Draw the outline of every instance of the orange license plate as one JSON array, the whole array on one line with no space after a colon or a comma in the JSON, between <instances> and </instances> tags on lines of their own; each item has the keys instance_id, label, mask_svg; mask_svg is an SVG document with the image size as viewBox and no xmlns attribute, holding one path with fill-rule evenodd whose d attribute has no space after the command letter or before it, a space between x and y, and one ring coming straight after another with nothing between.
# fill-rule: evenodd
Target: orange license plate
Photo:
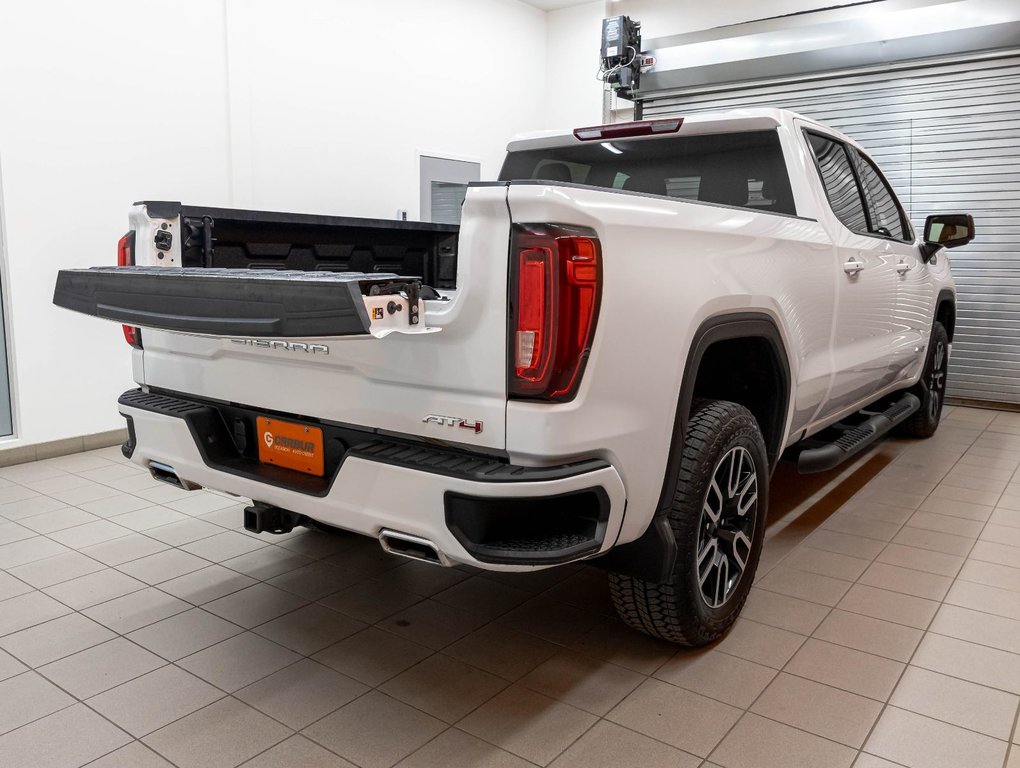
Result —
<instances>
[{"instance_id":1,"label":"orange license plate","mask_svg":"<svg viewBox=\"0 0 1020 768\"><path fill-rule=\"evenodd\" d=\"M313 475L322 476L324 472L324 455L322 429L265 417L257 417L257 423L259 438L259 458L260 462L274 465Z\"/></svg>"}]
</instances>

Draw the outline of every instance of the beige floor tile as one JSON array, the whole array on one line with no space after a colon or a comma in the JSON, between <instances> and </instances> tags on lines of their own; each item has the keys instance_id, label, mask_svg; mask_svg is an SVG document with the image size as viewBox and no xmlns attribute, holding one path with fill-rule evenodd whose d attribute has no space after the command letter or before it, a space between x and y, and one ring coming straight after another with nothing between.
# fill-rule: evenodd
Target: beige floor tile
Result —
<instances>
[{"instance_id":1,"label":"beige floor tile","mask_svg":"<svg viewBox=\"0 0 1020 768\"><path fill-rule=\"evenodd\" d=\"M974 538L967 538L937 531L906 526L899 531L892 543L938 552L949 555L966 556L974 544Z\"/></svg>"},{"instance_id":2,"label":"beige floor tile","mask_svg":"<svg viewBox=\"0 0 1020 768\"><path fill-rule=\"evenodd\" d=\"M835 606L851 586L851 582L813 574L807 575L803 572L779 565L773 569L760 581L755 584L758 588L828 606Z\"/></svg>"},{"instance_id":3,"label":"beige floor tile","mask_svg":"<svg viewBox=\"0 0 1020 768\"><path fill-rule=\"evenodd\" d=\"M937 513L918 511L905 523L909 527L916 528L969 538L976 539L984 526L981 522Z\"/></svg>"},{"instance_id":4,"label":"beige floor tile","mask_svg":"<svg viewBox=\"0 0 1020 768\"><path fill-rule=\"evenodd\" d=\"M462 730L532 762L545 766L594 724L598 719L593 715L519 686L514 686L505 690L463 719L457 726Z\"/></svg>"},{"instance_id":5,"label":"beige floor tile","mask_svg":"<svg viewBox=\"0 0 1020 768\"><path fill-rule=\"evenodd\" d=\"M1020 748L1019 750L1015 744L1011 746L1005 768L1020 768Z\"/></svg>"},{"instance_id":6,"label":"beige floor tile","mask_svg":"<svg viewBox=\"0 0 1020 768\"><path fill-rule=\"evenodd\" d=\"M191 607L188 603L154 588L149 587L97 605L82 611L88 616L119 633L124 634L185 611Z\"/></svg>"},{"instance_id":7,"label":"beige floor tile","mask_svg":"<svg viewBox=\"0 0 1020 768\"><path fill-rule=\"evenodd\" d=\"M873 559L883 548L885 540L839 532L821 527L812 533L805 539L805 544L814 548L867 560ZM900 526L894 526L897 530Z\"/></svg>"},{"instance_id":8,"label":"beige floor tile","mask_svg":"<svg viewBox=\"0 0 1020 768\"><path fill-rule=\"evenodd\" d=\"M932 491L932 498L977 504L993 507L1001 494L1001 490L991 489L960 488L951 484L942 483Z\"/></svg>"},{"instance_id":9,"label":"beige floor tile","mask_svg":"<svg viewBox=\"0 0 1020 768\"><path fill-rule=\"evenodd\" d=\"M861 747L883 707L880 702L796 676L781 673L755 702L751 711L763 716L858 749Z\"/></svg>"},{"instance_id":10,"label":"beige floor tile","mask_svg":"<svg viewBox=\"0 0 1020 768\"><path fill-rule=\"evenodd\" d=\"M47 594L74 609L81 610L145 588L145 583L110 568L99 571L51 586L43 590Z\"/></svg>"},{"instance_id":11,"label":"beige floor tile","mask_svg":"<svg viewBox=\"0 0 1020 768\"><path fill-rule=\"evenodd\" d=\"M269 545L252 537L233 531L226 531L219 534L183 545L182 549L207 560L219 563L245 554Z\"/></svg>"},{"instance_id":12,"label":"beige floor tile","mask_svg":"<svg viewBox=\"0 0 1020 768\"><path fill-rule=\"evenodd\" d=\"M20 580L15 578L4 571L0 570L0 602L15 597L29 593L34 591L32 587Z\"/></svg>"},{"instance_id":13,"label":"beige floor tile","mask_svg":"<svg viewBox=\"0 0 1020 768\"><path fill-rule=\"evenodd\" d=\"M91 698L87 702L91 707L137 738L141 737L204 707L223 697L224 693L174 665L167 665Z\"/></svg>"},{"instance_id":14,"label":"beige floor tile","mask_svg":"<svg viewBox=\"0 0 1020 768\"><path fill-rule=\"evenodd\" d=\"M306 599L263 583L259 583L205 604L204 609L238 625L248 628L252 628L298 608L307 603Z\"/></svg>"},{"instance_id":15,"label":"beige floor tile","mask_svg":"<svg viewBox=\"0 0 1020 768\"><path fill-rule=\"evenodd\" d=\"M1002 766L1006 753L1007 743L980 734L894 707L889 707L883 713L866 745L867 751L913 768L998 768Z\"/></svg>"},{"instance_id":16,"label":"beige floor tile","mask_svg":"<svg viewBox=\"0 0 1020 768\"><path fill-rule=\"evenodd\" d=\"M365 628L363 623L318 604L310 604L256 627L253 631L302 655L309 656Z\"/></svg>"},{"instance_id":17,"label":"beige floor tile","mask_svg":"<svg viewBox=\"0 0 1020 768\"><path fill-rule=\"evenodd\" d=\"M122 493L118 495L81 503L80 508L102 518L108 518L145 508L152 505L148 501L126 493Z\"/></svg>"},{"instance_id":18,"label":"beige floor tile","mask_svg":"<svg viewBox=\"0 0 1020 768\"><path fill-rule=\"evenodd\" d=\"M389 568L373 578L377 581L390 587L395 587L425 597L431 597L472 577L458 569L437 568L429 564L414 562L405 562L399 566ZM518 574L508 574L514 577Z\"/></svg>"},{"instance_id":19,"label":"beige floor tile","mask_svg":"<svg viewBox=\"0 0 1020 768\"><path fill-rule=\"evenodd\" d=\"M1013 591L966 581L956 581L944 600L945 603L973 609L1009 618L1020 620L1020 594Z\"/></svg>"},{"instance_id":20,"label":"beige floor tile","mask_svg":"<svg viewBox=\"0 0 1020 768\"><path fill-rule=\"evenodd\" d=\"M314 656L315 660L368 685L377 686L432 654L430 649L395 635L370 627L325 649Z\"/></svg>"},{"instance_id":21,"label":"beige floor tile","mask_svg":"<svg viewBox=\"0 0 1020 768\"><path fill-rule=\"evenodd\" d=\"M928 634L922 641L911 663L916 666L1015 694L1020 694L1020 656L1004 651L936 634Z\"/></svg>"},{"instance_id":22,"label":"beige floor tile","mask_svg":"<svg viewBox=\"0 0 1020 768\"><path fill-rule=\"evenodd\" d=\"M282 590L295 594L308 600L319 600L350 586L358 581L358 577L350 574L337 567L324 562L314 562L270 579L267 583Z\"/></svg>"},{"instance_id":23,"label":"beige floor tile","mask_svg":"<svg viewBox=\"0 0 1020 768\"><path fill-rule=\"evenodd\" d=\"M115 566L168 549L167 545L145 535L131 532L129 535L80 549L82 553L109 566Z\"/></svg>"},{"instance_id":24,"label":"beige floor tile","mask_svg":"<svg viewBox=\"0 0 1020 768\"><path fill-rule=\"evenodd\" d=\"M9 570L22 565L47 558L67 552L68 548L48 538L36 536L0 546L0 568Z\"/></svg>"},{"instance_id":25,"label":"beige floor tile","mask_svg":"<svg viewBox=\"0 0 1020 768\"><path fill-rule=\"evenodd\" d=\"M909 665L890 700L891 705L1003 740L1009 739L1020 699L1015 695Z\"/></svg>"},{"instance_id":26,"label":"beige floor tile","mask_svg":"<svg viewBox=\"0 0 1020 768\"><path fill-rule=\"evenodd\" d=\"M804 636L742 618L736 621L725 637L714 646L718 650L763 665L779 669L793 656L804 641Z\"/></svg>"},{"instance_id":27,"label":"beige floor tile","mask_svg":"<svg viewBox=\"0 0 1020 768\"><path fill-rule=\"evenodd\" d=\"M827 519L820 530L837 532L870 539L887 542L895 535L903 520L890 521L846 513L841 511L834 514ZM867 552L863 543L855 542L859 554Z\"/></svg>"},{"instance_id":28,"label":"beige floor tile","mask_svg":"<svg viewBox=\"0 0 1020 768\"><path fill-rule=\"evenodd\" d=\"M865 585L927 599L939 601L944 597L953 582L952 578L879 562L874 562L860 578L859 583Z\"/></svg>"},{"instance_id":29,"label":"beige floor tile","mask_svg":"<svg viewBox=\"0 0 1020 768\"><path fill-rule=\"evenodd\" d=\"M551 642L563 645L569 645L588 633L604 618L589 611L582 611L562 603L540 595L517 608L498 620L498 625L535 635Z\"/></svg>"},{"instance_id":30,"label":"beige floor tile","mask_svg":"<svg viewBox=\"0 0 1020 768\"><path fill-rule=\"evenodd\" d=\"M151 671L165 664L164 660L123 638L119 637L38 668L39 672L62 688L80 699L91 697Z\"/></svg>"},{"instance_id":31,"label":"beige floor tile","mask_svg":"<svg viewBox=\"0 0 1020 768\"><path fill-rule=\"evenodd\" d=\"M506 680L442 654L436 654L427 658L380 686L379 690L399 700L448 723L455 723L509 685Z\"/></svg>"},{"instance_id":32,"label":"beige floor tile","mask_svg":"<svg viewBox=\"0 0 1020 768\"><path fill-rule=\"evenodd\" d=\"M119 570L150 585L169 580L204 568L210 565L208 561L177 549L171 549L144 557L119 565Z\"/></svg>"},{"instance_id":33,"label":"beige floor tile","mask_svg":"<svg viewBox=\"0 0 1020 768\"><path fill-rule=\"evenodd\" d=\"M250 632L235 636L178 661L178 665L227 692L233 692L299 660L300 656L285 648Z\"/></svg>"},{"instance_id":34,"label":"beige floor tile","mask_svg":"<svg viewBox=\"0 0 1020 768\"><path fill-rule=\"evenodd\" d=\"M22 526L40 534L47 534L98 520L99 518L84 511L73 507L66 508L26 518L21 522Z\"/></svg>"},{"instance_id":35,"label":"beige floor tile","mask_svg":"<svg viewBox=\"0 0 1020 768\"><path fill-rule=\"evenodd\" d=\"M219 534L223 530L218 526L202 520L188 518L184 520L152 528L146 531L146 535L172 546L178 546L190 543Z\"/></svg>"},{"instance_id":36,"label":"beige floor tile","mask_svg":"<svg viewBox=\"0 0 1020 768\"><path fill-rule=\"evenodd\" d=\"M809 639L785 668L787 672L880 701L888 700L905 665L899 662L819 640Z\"/></svg>"},{"instance_id":37,"label":"beige floor tile","mask_svg":"<svg viewBox=\"0 0 1020 768\"><path fill-rule=\"evenodd\" d=\"M752 588L741 614L744 617L758 622L804 635L810 635L822 621L829 611L829 607L796 598L756 588Z\"/></svg>"},{"instance_id":38,"label":"beige floor tile","mask_svg":"<svg viewBox=\"0 0 1020 768\"><path fill-rule=\"evenodd\" d=\"M72 613L0 638L0 647L23 662L33 667L37 667L115 638L115 633L78 613Z\"/></svg>"},{"instance_id":39,"label":"beige floor tile","mask_svg":"<svg viewBox=\"0 0 1020 768\"><path fill-rule=\"evenodd\" d=\"M219 565L210 565L202 569L159 583L159 589L173 595L194 605L201 605L239 591L256 583L254 579Z\"/></svg>"},{"instance_id":40,"label":"beige floor tile","mask_svg":"<svg viewBox=\"0 0 1020 768\"><path fill-rule=\"evenodd\" d=\"M5 765L37 768L63 768L83 765L132 741L128 735L82 704L75 704L6 734L0 737L0 754L4 757ZM61 738L54 738L54 734L59 734Z\"/></svg>"},{"instance_id":41,"label":"beige floor tile","mask_svg":"<svg viewBox=\"0 0 1020 768\"><path fill-rule=\"evenodd\" d=\"M655 673L655 677L675 685L740 708L747 708L768 685L778 672L774 669L711 649L682 650Z\"/></svg>"},{"instance_id":42,"label":"beige floor tile","mask_svg":"<svg viewBox=\"0 0 1020 768\"><path fill-rule=\"evenodd\" d=\"M963 557L895 543L890 543L877 558L878 562L889 564L944 576L955 577L964 561Z\"/></svg>"},{"instance_id":43,"label":"beige floor tile","mask_svg":"<svg viewBox=\"0 0 1020 768\"><path fill-rule=\"evenodd\" d=\"M424 599L422 595L412 592L401 586L389 583L380 578L376 578L357 583L321 599L322 604L366 623L375 623L403 610Z\"/></svg>"},{"instance_id":44,"label":"beige floor tile","mask_svg":"<svg viewBox=\"0 0 1020 768\"><path fill-rule=\"evenodd\" d=\"M477 576L473 576L433 596L434 600L466 611L488 621L495 620L532 597L531 592Z\"/></svg>"},{"instance_id":45,"label":"beige floor tile","mask_svg":"<svg viewBox=\"0 0 1020 768\"><path fill-rule=\"evenodd\" d=\"M355 768L353 764L330 752L301 735L294 735L243 764L242 768Z\"/></svg>"},{"instance_id":46,"label":"beige floor tile","mask_svg":"<svg viewBox=\"0 0 1020 768\"><path fill-rule=\"evenodd\" d=\"M297 731L350 702L368 690L366 686L310 659L303 659L237 691L235 697Z\"/></svg>"},{"instance_id":47,"label":"beige floor tile","mask_svg":"<svg viewBox=\"0 0 1020 768\"><path fill-rule=\"evenodd\" d=\"M1020 547L1020 528L1016 527L997 524L990 521L983 529L980 536L981 540L1007 545L1015 547Z\"/></svg>"},{"instance_id":48,"label":"beige floor tile","mask_svg":"<svg viewBox=\"0 0 1020 768\"><path fill-rule=\"evenodd\" d=\"M12 656L4 651L0 650L0 681L10 678L27 670L28 668Z\"/></svg>"},{"instance_id":49,"label":"beige floor tile","mask_svg":"<svg viewBox=\"0 0 1020 768\"><path fill-rule=\"evenodd\" d=\"M146 744L180 768L231 768L267 749L291 735L291 730L235 699L227 697L164 727L142 739Z\"/></svg>"},{"instance_id":50,"label":"beige floor tile","mask_svg":"<svg viewBox=\"0 0 1020 768\"><path fill-rule=\"evenodd\" d=\"M34 671L28 671L0 682L0 734L6 733L75 703L74 699Z\"/></svg>"},{"instance_id":51,"label":"beige floor tile","mask_svg":"<svg viewBox=\"0 0 1020 768\"><path fill-rule=\"evenodd\" d=\"M857 760L853 763L853 768L903 768L900 764L891 762L879 757L862 752L858 756Z\"/></svg>"},{"instance_id":52,"label":"beige floor tile","mask_svg":"<svg viewBox=\"0 0 1020 768\"><path fill-rule=\"evenodd\" d=\"M870 564L870 560L849 556L801 545L781 561L785 567L850 581L856 580Z\"/></svg>"},{"instance_id":53,"label":"beige floor tile","mask_svg":"<svg viewBox=\"0 0 1020 768\"><path fill-rule=\"evenodd\" d=\"M837 609L831 612L814 633L815 638L899 661L908 661L923 636L923 631L915 628Z\"/></svg>"},{"instance_id":54,"label":"beige floor tile","mask_svg":"<svg viewBox=\"0 0 1020 768\"><path fill-rule=\"evenodd\" d=\"M9 569L10 574L36 588L40 589L96 572L105 568L103 564L93 559L74 551L69 551L54 556Z\"/></svg>"},{"instance_id":55,"label":"beige floor tile","mask_svg":"<svg viewBox=\"0 0 1020 768\"><path fill-rule=\"evenodd\" d=\"M50 597L39 592L28 592L0 602L0 636L19 631L52 620L71 612L65 605Z\"/></svg>"},{"instance_id":56,"label":"beige floor tile","mask_svg":"<svg viewBox=\"0 0 1020 768\"><path fill-rule=\"evenodd\" d=\"M994 563L1020 569L1020 547L1016 547L985 541L978 539L969 555L969 559Z\"/></svg>"},{"instance_id":57,"label":"beige floor tile","mask_svg":"<svg viewBox=\"0 0 1020 768\"><path fill-rule=\"evenodd\" d=\"M427 599L408 608L380 622L379 627L434 650L441 650L483 625L486 621L475 614L438 602L433 599Z\"/></svg>"},{"instance_id":58,"label":"beige floor tile","mask_svg":"<svg viewBox=\"0 0 1020 768\"><path fill-rule=\"evenodd\" d=\"M472 633L445 649L444 653L510 681L516 681L537 667L558 652L559 646L535 636L504 627L489 625ZM632 636L634 630L627 630ZM576 642L582 643L583 639Z\"/></svg>"},{"instance_id":59,"label":"beige floor tile","mask_svg":"<svg viewBox=\"0 0 1020 768\"><path fill-rule=\"evenodd\" d=\"M176 661L242 632L242 628L197 608L193 608L135 631L127 635L131 640L170 661Z\"/></svg>"},{"instance_id":60,"label":"beige floor tile","mask_svg":"<svg viewBox=\"0 0 1020 768\"><path fill-rule=\"evenodd\" d=\"M134 532L129 529L106 520L100 520L49 534L50 538L66 546L80 550L89 546L117 539L129 535Z\"/></svg>"},{"instance_id":61,"label":"beige floor tile","mask_svg":"<svg viewBox=\"0 0 1020 768\"><path fill-rule=\"evenodd\" d=\"M870 501L853 503L849 502L840 508L839 514L875 520L900 526L914 513L915 509L892 506L868 500Z\"/></svg>"},{"instance_id":62,"label":"beige floor tile","mask_svg":"<svg viewBox=\"0 0 1020 768\"><path fill-rule=\"evenodd\" d=\"M749 713L743 717L712 754L712 760L725 768L823 768L850 768L855 756L855 751L847 747L777 722Z\"/></svg>"},{"instance_id":63,"label":"beige floor tile","mask_svg":"<svg viewBox=\"0 0 1020 768\"><path fill-rule=\"evenodd\" d=\"M166 525L183 522L191 519L185 515L163 506L153 505L107 518L112 522L138 532L143 532Z\"/></svg>"},{"instance_id":64,"label":"beige floor tile","mask_svg":"<svg viewBox=\"0 0 1020 768\"><path fill-rule=\"evenodd\" d=\"M993 510L993 506L940 498L930 498L918 507L924 511L960 517L983 522L988 520Z\"/></svg>"},{"instance_id":65,"label":"beige floor tile","mask_svg":"<svg viewBox=\"0 0 1020 768\"><path fill-rule=\"evenodd\" d=\"M306 736L363 768L388 768L418 749L443 731L445 727L441 721L378 692L372 691L312 725L303 732Z\"/></svg>"},{"instance_id":66,"label":"beige floor tile","mask_svg":"<svg viewBox=\"0 0 1020 768\"><path fill-rule=\"evenodd\" d=\"M1020 653L1020 621L952 605L943 605L930 629L931 632L1014 653Z\"/></svg>"},{"instance_id":67,"label":"beige floor tile","mask_svg":"<svg viewBox=\"0 0 1020 768\"><path fill-rule=\"evenodd\" d=\"M587 655L565 649L519 680L521 685L599 716L605 715L646 679L644 675Z\"/></svg>"},{"instance_id":68,"label":"beige floor tile","mask_svg":"<svg viewBox=\"0 0 1020 768\"><path fill-rule=\"evenodd\" d=\"M601 720L551 764L551 768L620 768L624 766L639 766L643 768L697 768L702 764L700 759L636 732L607 721Z\"/></svg>"},{"instance_id":69,"label":"beige floor tile","mask_svg":"<svg viewBox=\"0 0 1020 768\"><path fill-rule=\"evenodd\" d=\"M121 748L109 753L98 760L88 764L88 768L175 768L170 763L139 741L134 741Z\"/></svg>"},{"instance_id":70,"label":"beige floor tile","mask_svg":"<svg viewBox=\"0 0 1020 768\"><path fill-rule=\"evenodd\" d=\"M926 629L939 607L938 602L861 584L855 584L838 605L839 609L921 629Z\"/></svg>"},{"instance_id":71,"label":"beige floor tile","mask_svg":"<svg viewBox=\"0 0 1020 768\"><path fill-rule=\"evenodd\" d=\"M278 546L260 548L240 556L223 561L223 566L256 579L268 579L311 563L310 558Z\"/></svg>"},{"instance_id":72,"label":"beige floor tile","mask_svg":"<svg viewBox=\"0 0 1020 768\"><path fill-rule=\"evenodd\" d=\"M608 715L607 719L683 750L704 758L713 750L741 715L741 710L657 680L648 679Z\"/></svg>"},{"instance_id":73,"label":"beige floor tile","mask_svg":"<svg viewBox=\"0 0 1020 768\"><path fill-rule=\"evenodd\" d=\"M958 579L1013 591L1020 592L1020 569L979 560L968 559L961 570Z\"/></svg>"},{"instance_id":74,"label":"beige floor tile","mask_svg":"<svg viewBox=\"0 0 1020 768\"><path fill-rule=\"evenodd\" d=\"M447 730L399 763L397 768L531 768L534 764L452 727Z\"/></svg>"}]
</instances>

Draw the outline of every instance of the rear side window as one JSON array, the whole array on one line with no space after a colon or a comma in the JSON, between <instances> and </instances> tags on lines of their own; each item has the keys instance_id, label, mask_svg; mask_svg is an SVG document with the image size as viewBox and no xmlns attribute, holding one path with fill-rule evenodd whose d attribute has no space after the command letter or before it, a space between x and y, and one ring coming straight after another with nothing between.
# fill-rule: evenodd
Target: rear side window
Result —
<instances>
[{"instance_id":1,"label":"rear side window","mask_svg":"<svg viewBox=\"0 0 1020 768\"><path fill-rule=\"evenodd\" d=\"M756 131L702 136L679 136L594 142L542 149L509 152L499 177L503 181L529 179L576 183L611 189L619 189L791 215L796 214L789 178L777 131Z\"/></svg>"},{"instance_id":2,"label":"rear side window","mask_svg":"<svg viewBox=\"0 0 1020 768\"><path fill-rule=\"evenodd\" d=\"M868 233L868 223L864 204L850 160L844 145L817 134L808 133L807 136L816 159L819 172L830 204L838 219L849 229L855 232Z\"/></svg>"},{"instance_id":3,"label":"rear side window","mask_svg":"<svg viewBox=\"0 0 1020 768\"><path fill-rule=\"evenodd\" d=\"M912 231L905 225L905 217L896 197L872 161L855 149L850 149L867 198L871 232L900 240L908 241L913 239Z\"/></svg>"}]
</instances>

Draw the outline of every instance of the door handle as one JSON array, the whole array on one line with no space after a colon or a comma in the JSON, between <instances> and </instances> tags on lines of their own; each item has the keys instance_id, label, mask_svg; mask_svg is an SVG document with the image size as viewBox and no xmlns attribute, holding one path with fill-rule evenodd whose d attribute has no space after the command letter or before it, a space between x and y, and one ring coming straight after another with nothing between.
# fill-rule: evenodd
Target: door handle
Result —
<instances>
[{"instance_id":1,"label":"door handle","mask_svg":"<svg viewBox=\"0 0 1020 768\"><path fill-rule=\"evenodd\" d=\"M900 275L904 275L911 270L912 266L908 262L902 261L897 264L896 268L896 272Z\"/></svg>"},{"instance_id":2,"label":"door handle","mask_svg":"<svg viewBox=\"0 0 1020 768\"><path fill-rule=\"evenodd\" d=\"M864 262L853 256L851 259L843 264L843 271L849 275L855 275L864 268Z\"/></svg>"}]
</instances>

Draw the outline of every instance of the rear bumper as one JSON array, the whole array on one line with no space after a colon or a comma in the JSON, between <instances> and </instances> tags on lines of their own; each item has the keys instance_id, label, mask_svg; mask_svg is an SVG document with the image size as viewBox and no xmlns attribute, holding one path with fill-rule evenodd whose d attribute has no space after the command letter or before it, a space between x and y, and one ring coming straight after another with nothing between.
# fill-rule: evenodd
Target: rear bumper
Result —
<instances>
[{"instance_id":1,"label":"rear bumper","mask_svg":"<svg viewBox=\"0 0 1020 768\"><path fill-rule=\"evenodd\" d=\"M557 467L516 467L496 458L435 449L427 445L385 440L373 435L356 443L357 431L336 430L342 450L323 480L265 466L237 451L214 404L133 391L120 398L120 410L131 426L130 459L147 468L152 462L171 467L184 482L229 492L303 515L319 522L376 538L383 531L394 531L431 541L446 560L490 570L523 571L592 557L610 550L617 538L625 509L625 491L617 469L597 459ZM233 451L209 451L209 437L203 430L216 428L221 432L213 441L230 442ZM225 408L234 419L237 409Z\"/></svg>"}]
</instances>

